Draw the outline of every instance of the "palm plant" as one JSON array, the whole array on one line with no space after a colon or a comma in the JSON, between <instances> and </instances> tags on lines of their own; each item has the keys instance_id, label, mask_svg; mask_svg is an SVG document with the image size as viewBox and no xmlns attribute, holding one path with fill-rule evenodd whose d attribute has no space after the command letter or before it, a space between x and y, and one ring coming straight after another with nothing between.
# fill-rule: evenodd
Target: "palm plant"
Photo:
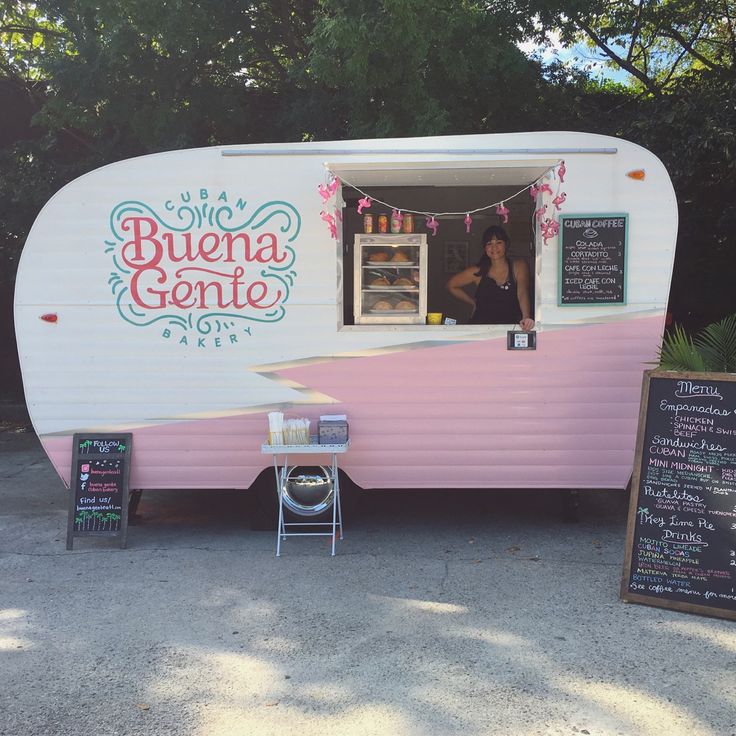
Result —
<instances>
[{"instance_id":1,"label":"palm plant","mask_svg":"<svg viewBox=\"0 0 736 736\"><path fill-rule=\"evenodd\" d=\"M666 333L659 351L659 368L663 370L702 372L716 372L731 373L736 372L736 313L718 322L712 323L699 332L694 339L690 337L681 326L676 325L673 330Z\"/></svg>"}]
</instances>

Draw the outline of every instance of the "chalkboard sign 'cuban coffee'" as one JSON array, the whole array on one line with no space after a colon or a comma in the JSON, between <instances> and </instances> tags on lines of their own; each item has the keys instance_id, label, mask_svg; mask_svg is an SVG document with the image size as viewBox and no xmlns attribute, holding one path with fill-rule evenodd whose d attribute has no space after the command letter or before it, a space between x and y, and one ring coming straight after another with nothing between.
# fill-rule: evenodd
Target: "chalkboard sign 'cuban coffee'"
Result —
<instances>
[{"instance_id":1,"label":"chalkboard sign 'cuban coffee'","mask_svg":"<svg viewBox=\"0 0 736 736\"><path fill-rule=\"evenodd\" d=\"M599 215L560 215L560 305L625 304L625 277L628 216L624 214L603 214Z\"/></svg>"},{"instance_id":2,"label":"chalkboard sign 'cuban coffee'","mask_svg":"<svg viewBox=\"0 0 736 736\"><path fill-rule=\"evenodd\" d=\"M72 549L74 537L87 536L117 536L123 549L126 545L128 514L128 487L132 433L113 433L108 434L75 434L73 439L72 474L70 486L70 502L67 532L67 549Z\"/></svg>"},{"instance_id":3,"label":"chalkboard sign 'cuban coffee'","mask_svg":"<svg viewBox=\"0 0 736 736\"><path fill-rule=\"evenodd\" d=\"M644 379L628 525L625 562L621 593L624 600L736 620L736 375L711 373L680 373L648 371Z\"/></svg>"}]
</instances>

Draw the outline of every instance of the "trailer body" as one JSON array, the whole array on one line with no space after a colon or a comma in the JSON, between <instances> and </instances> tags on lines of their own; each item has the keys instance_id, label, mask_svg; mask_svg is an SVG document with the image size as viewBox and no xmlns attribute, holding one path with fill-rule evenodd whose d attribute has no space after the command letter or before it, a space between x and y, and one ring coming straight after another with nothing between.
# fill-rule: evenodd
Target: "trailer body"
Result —
<instances>
[{"instance_id":1,"label":"trailer body","mask_svg":"<svg viewBox=\"0 0 736 736\"><path fill-rule=\"evenodd\" d=\"M219 147L168 152L114 163L80 177L60 190L40 212L22 253L16 282L15 325L28 411L41 443L61 477L68 486L74 432L133 432L131 487L135 489L248 488L269 462L260 452L272 410L317 421L321 414L347 414L352 446L340 464L349 477L362 488L625 488L632 470L642 374L655 360L664 328L677 231L677 206L669 175L655 155L630 142L592 134L546 132L513 134ZM550 201L523 196L524 227L529 229L536 326L536 350L508 350L507 334L513 325L349 325L346 284L354 269L346 251L361 219L346 192L390 191L396 200L405 192L415 201L465 191L484 202L522 189L541 176L566 197L561 212L594 218L622 214L627 217L625 303L561 305L560 236L543 239L533 208L546 201L549 215L557 214ZM322 215L324 203L317 188L335 176L343 183L334 196L345 219L333 239ZM438 236L427 235L430 256L441 259L443 227L462 227L441 218ZM473 244L480 236L480 218L464 239ZM430 267L429 280L444 281L448 274ZM565 161L564 183L559 181L559 162Z\"/></svg>"}]
</instances>

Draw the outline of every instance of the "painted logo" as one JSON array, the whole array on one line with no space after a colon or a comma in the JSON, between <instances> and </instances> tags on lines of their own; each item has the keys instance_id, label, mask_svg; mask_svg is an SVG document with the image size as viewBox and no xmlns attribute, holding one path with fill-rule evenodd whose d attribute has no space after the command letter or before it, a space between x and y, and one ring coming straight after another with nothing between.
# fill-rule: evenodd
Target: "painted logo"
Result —
<instances>
[{"instance_id":1,"label":"painted logo","mask_svg":"<svg viewBox=\"0 0 736 736\"><path fill-rule=\"evenodd\" d=\"M110 216L111 239L105 241L105 252L111 256L113 269L108 280L119 315L128 323L140 327L155 327L163 338L182 344L205 348L238 343L241 338L251 335L254 324L279 322L286 313L286 305L297 274L294 268L296 254L292 245L300 233L301 218L295 206L283 201L271 201L252 209L244 199L231 199L226 190L212 196L207 189L200 189L198 203L192 203L191 192L182 192L179 203L169 199L159 209L141 201L124 201L114 207Z\"/></svg>"}]
</instances>

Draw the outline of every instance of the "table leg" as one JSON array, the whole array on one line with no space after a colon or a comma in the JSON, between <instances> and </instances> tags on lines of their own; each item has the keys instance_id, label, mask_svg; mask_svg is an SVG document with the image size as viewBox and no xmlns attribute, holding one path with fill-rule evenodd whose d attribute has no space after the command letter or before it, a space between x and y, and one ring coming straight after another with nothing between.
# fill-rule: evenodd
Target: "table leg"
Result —
<instances>
[{"instance_id":1,"label":"table leg","mask_svg":"<svg viewBox=\"0 0 736 736\"><path fill-rule=\"evenodd\" d=\"M280 556L280 549L282 534L284 530L283 525L283 502L282 504L283 470L279 471L277 458L278 456L274 453L274 466L276 489L278 497L279 515L277 529L277 538L276 557Z\"/></svg>"},{"instance_id":2,"label":"table leg","mask_svg":"<svg viewBox=\"0 0 736 736\"><path fill-rule=\"evenodd\" d=\"M335 556L335 550L337 527L338 512L340 507L340 498L339 479L337 471L337 464L336 455L334 452L332 455L332 469L331 469L334 492L332 528L332 548L331 555ZM341 540L342 538L342 533L341 522L340 524L340 528Z\"/></svg>"}]
</instances>

